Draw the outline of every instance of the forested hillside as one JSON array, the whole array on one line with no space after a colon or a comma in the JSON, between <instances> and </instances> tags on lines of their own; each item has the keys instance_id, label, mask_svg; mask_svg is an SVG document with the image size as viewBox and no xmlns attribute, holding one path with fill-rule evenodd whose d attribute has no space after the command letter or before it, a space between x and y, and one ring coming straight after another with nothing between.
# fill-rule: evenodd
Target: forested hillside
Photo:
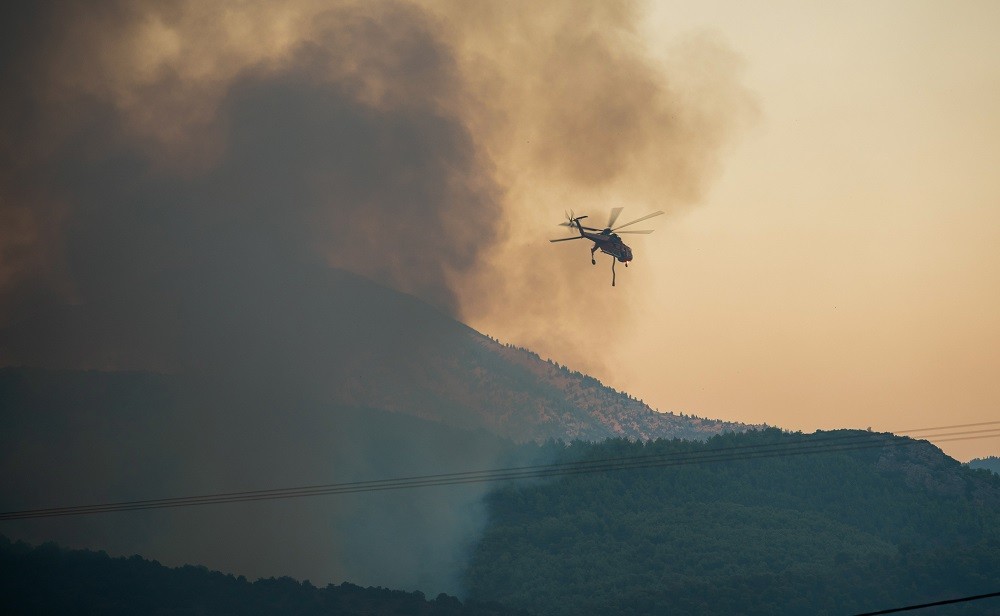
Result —
<instances>
[{"instance_id":1,"label":"forested hillside","mask_svg":"<svg viewBox=\"0 0 1000 616\"><path fill-rule=\"evenodd\" d=\"M565 447L549 444L560 461L615 460L613 467L641 460L647 468L567 475L531 484L512 484L493 492L488 501L490 520L465 578L470 598L496 599L543 614L847 614L1000 590L1000 478L966 468L927 443L864 432L842 431L804 435L767 431L717 436L704 443L678 441L578 443ZM998 602L962 605L962 614L995 614L1000 608Z\"/></svg>"},{"instance_id":2,"label":"forested hillside","mask_svg":"<svg viewBox=\"0 0 1000 616\"><path fill-rule=\"evenodd\" d=\"M101 614L105 616L143 614L170 616L204 614L253 616L276 615L335 615L500 616L524 613L493 604L462 603L457 598L443 594L430 601L421 593L375 588L364 588L346 583L319 588L290 578L262 579L254 582L195 566L168 568L140 557L114 558L99 552L65 550L51 544L33 548L25 543L13 543L0 535L0 612L10 615L28 615Z\"/></svg>"}]
</instances>

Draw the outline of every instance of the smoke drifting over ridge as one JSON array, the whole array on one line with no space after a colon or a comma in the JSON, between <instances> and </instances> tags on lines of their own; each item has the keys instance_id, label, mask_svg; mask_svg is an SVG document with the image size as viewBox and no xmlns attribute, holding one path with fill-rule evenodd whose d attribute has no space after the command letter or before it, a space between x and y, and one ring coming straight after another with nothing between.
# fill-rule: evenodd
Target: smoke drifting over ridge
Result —
<instances>
[{"instance_id":1,"label":"smoke drifting over ridge","mask_svg":"<svg viewBox=\"0 0 1000 616\"><path fill-rule=\"evenodd\" d=\"M16 91L35 100L7 100L3 107L31 110L27 134L6 140L5 167L16 170L4 182L4 218L22 222L4 236L5 269L3 301L5 324L19 327L5 337L5 361L115 367L184 368L184 356L198 349L164 349L161 341L144 339L144 331L182 340L185 329L225 313L200 309L204 298L230 286L232 278L255 280L264 296L295 268L324 262L356 270L456 313L458 308L453 279L474 265L481 242L490 243L500 211L496 185L486 172L469 133L447 108L450 94L461 90L454 64L419 10L387 3L376 8L331 10L311 20L310 37L289 46L280 58L234 67L222 61L188 83L183 73L190 65L149 67L150 59L117 56L116 44L138 35L138 47L155 46L163 20L173 17L181 25L202 20L161 10L110 12L84 33L72 32L64 41L83 41L82 47L66 43L44 67L30 70L41 78L73 59L66 73L57 70L49 83ZM80 357L69 336L43 317L52 301L80 305L88 320L115 314L99 340L77 340L93 357ZM217 297L237 308L252 297ZM458 223L474 231L474 241L460 231ZM136 347L153 356L132 357ZM198 40L198 32L174 35ZM189 315L193 322L178 322L178 315Z\"/></svg>"},{"instance_id":2,"label":"smoke drifting over ridge","mask_svg":"<svg viewBox=\"0 0 1000 616\"><path fill-rule=\"evenodd\" d=\"M186 447L169 487L184 495L197 486L206 491L391 476L394 463L431 472L492 467L494 452L465 450L450 436L428 447L360 418L326 417L306 390L331 377L310 334L335 322L338 316L318 309L317 273L332 265L362 274L524 343L566 343L594 319L613 329L629 291L589 295L585 314L576 309L592 280L575 275L587 253L547 244L565 208L588 213L597 221L615 204L635 215L696 202L722 148L749 108L733 55L708 38L679 43L676 66L653 63L635 30L639 12L632 2L465 3L412 2L64 2L33 5L30 15L1 15L0 142L0 364L240 375L245 391L184 392L185 418L149 417L150 429L133 426L134 436L162 435L141 461L160 465ZM224 536L205 536L233 521L221 513L210 522L182 513L164 523L174 531L151 541L143 528L128 531L151 542L152 556L171 547L171 537L190 534L205 543L196 556L237 559L213 564L266 574L282 574L281 542L337 544L335 556L289 557L293 576L338 576L363 583L455 591L454 571L478 528L478 490L374 507L336 503L331 511L248 513ZM333 454L321 446L292 461L281 458L320 432L331 435ZM243 537L275 532L275 547L262 538L259 554L243 556ZM129 546L124 528L80 533ZM277 537L293 513L306 518L299 535ZM400 450L393 438L414 448L401 459L386 454ZM449 562L429 565L424 555L432 550ZM222 453L212 438L231 437ZM121 466L140 463L120 451Z\"/></svg>"},{"instance_id":3,"label":"smoke drifting over ridge","mask_svg":"<svg viewBox=\"0 0 1000 616\"><path fill-rule=\"evenodd\" d=\"M716 155L751 106L738 81L738 62L722 46L702 38L678 44L676 66L661 67L651 60L635 30L640 11L634 3L548 3L543 7L513 3L242 3L238 6L192 2L83 3L51 2L31 16L10 15L4 67L3 149L0 317L5 328L0 358L7 363L174 368L183 350L166 349L138 359L110 339L78 345L106 349L89 359L66 345L76 337L40 317L62 302L117 310L115 325L130 341L152 323L129 322L156 313L155 326L167 338L160 299L143 302L137 290L192 270L253 277L266 287L268 271L279 277L304 263L324 263L356 271L526 342L552 335L551 316L569 314L583 282L566 273L579 270L579 252L544 243L565 208L589 212L597 221L612 205L629 205L626 215L694 203L714 168ZM618 297L592 296L587 320L621 311ZM196 288L167 288L180 301L213 285L207 278ZM567 335L582 324L563 320ZM67 357L55 363L57 345ZM531 306L534 319L516 306Z\"/></svg>"}]
</instances>

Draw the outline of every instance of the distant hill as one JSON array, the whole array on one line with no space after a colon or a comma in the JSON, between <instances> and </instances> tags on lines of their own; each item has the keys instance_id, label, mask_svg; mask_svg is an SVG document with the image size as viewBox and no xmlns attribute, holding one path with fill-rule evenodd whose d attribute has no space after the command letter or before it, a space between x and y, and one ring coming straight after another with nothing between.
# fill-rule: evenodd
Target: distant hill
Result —
<instances>
[{"instance_id":1,"label":"distant hill","mask_svg":"<svg viewBox=\"0 0 1000 616\"><path fill-rule=\"evenodd\" d=\"M67 614L97 614L108 615L155 614L166 616L197 614L239 614L249 616L280 615L336 615L497 616L524 614L495 604L465 603L443 593L429 601L421 592L409 592L344 584L317 587L288 578L261 579L254 582L195 566L169 568L137 556L129 558L112 558L101 552L64 550L52 544L34 547L0 536L0 611L6 614L58 615Z\"/></svg>"},{"instance_id":2,"label":"distant hill","mask_svg":"<svg viewBox=\"0 0 1000 616\"><path fill-rule=\"evenodd\" d=\"M841 431L803 435L771 430L713 437L706 443L671 441L637 443L618 440L553 448L558 461L609 460L625 461L654 456L689 462L649 468L569 475L539 482L510 484L488 497L489 519L466 575L468 596L482 600L502 598L508 604L540 614L851 614L996 591L1000 585L1000 478L967 469L928 443L864 432ZM961 614L997 614L1000 598L959 607ZM850 444L835 451L823 451L830 443ZM753 457L764 451L795 453Z\"/></svg>"},{"instance_id":3,"label":"distant hill","mask_svg":"<svg viewBox=\"0 0 1000 616\"><path fill-rule=\"evenodd\" d=\"M978 469L986 469L996 474L1000 475L1000 457L994 456L987 456L989 457L970 460L967 465L969 468Z\"/></svg>"}]
</instances>

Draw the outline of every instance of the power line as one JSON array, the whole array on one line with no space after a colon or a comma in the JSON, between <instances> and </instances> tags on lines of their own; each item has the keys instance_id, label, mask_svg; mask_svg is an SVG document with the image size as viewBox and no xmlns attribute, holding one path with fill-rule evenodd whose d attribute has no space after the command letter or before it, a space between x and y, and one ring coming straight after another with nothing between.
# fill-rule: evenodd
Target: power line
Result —
<instances>
[{"instance_id":1,"label":"power line","mask_svg":"<svg viewBox=\"0 0 1000 616\"><path fill-rule=\"evenodd\" d=\"M910 446L924 441L877 433L857 432L851 434L816 437L801 436L786 442L736 446L696 451L602 459L474 471L459 472L253 491L219 493L184 497L117 502L90 505L34 509L0 513L0 521L82 515L120 511L173 508L217 504L334 495L440 486L558 477L587 473L666 467L696 464L839 452L882 447ZM922 438L934 438L940 442L1000 437L1000 427L952 432L956 428L997 426L1000 421L917 429L908 432L938 432Z\"/></svg>"},{"instance_id":2,"label":"power line","mask_svg":"<svg viewBox=\"0 0 1000 616\"><path fill-rule=\"evenodd\" d=\"M855 615L856 616L873 616L920 609L945 605L980 600L1000 596L1000 592L991 593L971 596L951 599L928 603L888 609L884 610L864 613Z\"/></svg>"},{"instance_id":3,"label":"power line","mask_svg":"<svg viewBox=\"0 0 1000 616\"><path fill-rule=\"evenodd\" d=\"M351 493L520 479L539 478L594 472L670 466L686 464L853 450L874 447L911 445L919 442L908 440L890 441L882 435L874 436L865 442L813 444L817 441L838 441L870 437L864 433L815 439L811 441L743 446L695 452L604 459L481 471L442 474L256 491L211 494L199 496L112 503L97 505L29 510L0 514L0 519L18 519L185 506ZM995 436L1000 434L979 434L950 440L962 440ZM969 433L951 433L940 436L955 436Z\"/></svg>"}]
</instances>

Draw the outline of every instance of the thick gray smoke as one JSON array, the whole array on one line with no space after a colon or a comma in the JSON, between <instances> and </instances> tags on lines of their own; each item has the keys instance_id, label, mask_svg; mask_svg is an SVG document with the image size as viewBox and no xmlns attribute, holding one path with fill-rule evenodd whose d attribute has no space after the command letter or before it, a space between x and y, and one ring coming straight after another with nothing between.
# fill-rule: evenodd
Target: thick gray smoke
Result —
<instances>
[{"instance_id":1,"label":"thick gray smoke","mask_svg":"<svg viewBox=\"0 0 1000 616\"><path fill-rule=\"evenodd\" d=\"M94 7L64 3L5 18L4 78L2 142L0 312L0 358L5 365L159 371L177 375L160 401L153 386L126 404L113 394L86 408L71 395L58 404L27 407L5 397L4 507L13 508L299 485L491 466L490 447L466 451L463 434L408 425L321 402L328 383L348 380L336 336L356 326L338 308L339 280L324 273L329 265L347 267L457 313L457 298L450 279L475 265L478 251L495 237L497 191L467 130L445 103L462 91L453 62L420 10L397 4L332 9L314 20L310 37L291 46L279 61L261 61L222 76L224 87L203 97L210 112L194 123L184 77L166 69L143 83L137 96L163 115L147 116L121 103L113 88L79 89L77 79L107 80L100 44L159 11L129 3ZM35 541L49 539L120 552L140 551L170 563L196 562L249 575L297 575L321 583L342 581L456 593L459 565L480 523L476 504L483 489L452 490L32 523L5 530ZM384 351L413 354L420 337L409 336ZM159 10L160 19L179 19L179 3ZM468 233L457 236L456 220Z\"/></svg>"},{"instance_id":2,"label":"thick gray smoke","mask_svg":"<svg viewBox=\"0 0 1000 616\"><path fill-rule=\"evenodd\" d=\"M108 102L81 96L72 100L73 123L62 127L58 138L22 165L17 159L45 139L64 108L49 96L25 103L32 89L8 90L4 108L31 108L28 125L8 127L3 158L15 172L3 180L4 220L24 220L22 231L12 226L4 233L5 263L2 352L4 362L84 367L177 369L187 367L195 357L246 354L215 335L235 318L280 320L259 308L290 289L283 282L304 267L331 263L358 271L456 313L458 303L449 277L475 265L478 250L491 242L499 209L497 193L464 126L437 101L461 90L448 55L413 9L385 5L363 38L349 28L353 15L344 11L329 16L314 39L293 49L279 66L253 66L239 72L216 102L210 130L188 137L186 147L218 150L207 164L180 172L175 162L160 160L164 151L132 136L128 116ZM368 57L367 78L393 84L406 100L368 104L352 79L330 79L331 67L356 57ZM169 75L144 87L143 98L167 100L178 86ZM458 220L468 234L452 233ZM31 253L18 262L15 248Z\"/></svg>"},{"instance_id":3,"label":"thick gray smoke","mask_svg":"<svg viewBox=\"0 0 1000 616\"><path fill-rule=\"evenodd\" d=\"M442 340L417 327L394 331L399 315L385 311L377 291L346 312L353 287L330 267L349 269L455 314L482 315L531 337L551 330L552 314L571 332L579 282L556 271L571 258L563 251L544 267L518 256L550 246L531 229L557 222L568 197L669 195L649 209L693 201L724 140L742 93L728 67L702 61L690 73L714 75L696 94L713 102L706 112L674 93L636 42L634 3L548 3L533 14L530 4L315 1L218 3L182 0L82 2L67 0L0 8L0 345L0 366L149 371L171 377L123 403L114 383L88 405L74 403L83 394L72 388L57 403L4 404L3 506L11 508L285 486L492 467L503 446L432 426L343 406L355 354L418 358L446 352ZM329 501L321 508L287 503L20 525L24 538L146 553L172 563L192 561L252 575L290 574L313 579L455 591L462 558L479 528L479 487ZM624 309L610 298L596 297L590 310L619 318Z\"/></svg>"}]
</instances>

